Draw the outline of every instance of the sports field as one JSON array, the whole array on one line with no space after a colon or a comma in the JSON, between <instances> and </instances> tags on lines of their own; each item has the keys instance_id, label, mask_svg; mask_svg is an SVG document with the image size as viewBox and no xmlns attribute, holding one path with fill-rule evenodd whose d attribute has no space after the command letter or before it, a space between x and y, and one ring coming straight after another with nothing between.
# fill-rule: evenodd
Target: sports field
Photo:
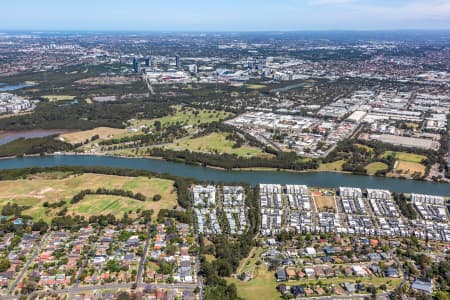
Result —
<instances>
[{"instance_id":1,"label":"sports field","mask_svg":"<svg viewBox=\"0 0 450 300\"><path fill-rule=\"evenodd\" d=\"M403 161L399 161L395 169L395 170L400 172L403 174L413 175L414 173L418 173L422 175L422 177L425 173L425 168L426 167L419 163Z\"/></svg>"},{"instance_id":2,"label":"sports field","mask_svg":"<svg viewBox=\"0 0 450 300\"><path fill-rule=\"evenodd\" d=\"M35 175L25 179L9 181L0 181L0 208L9 202L32 207L23 212L24 215L29 215L36 219L41 218L48 221L59 211L63 208L46 208L42 205L46 202L51 204L62 200L67 203L63 206L68 208L68 211L87 216L100 214L111 213L117 216L121 216L130 210L145 209L153 209L157 214L160 209L172 209L177 203L176 191L173 186L174 182L170 180L142 177L129 177L95 174L74 175L63 173L56 173L54 177L47 174ZM123 197L99 195L91 195L87 196L77 204L70 204L72 197L83 189L96 189L98 188L117 189L142 193L148 201L140 201ZM161 201L156 202L151 200L155 194L162 195Z\"/></svg>"},{"instance_id":3,"label":"sports field","mask_svg":"<svg viewBox=\"0 0 450 300\"><path fill-rule=\"evenodd\" d=\"M319 166L319 170L324 171L342 171L343 167L343 165L345 162L345 160L341 160L337 161L329 163L321 163Z\"/></svg>"},{"instance_id":4,"label":"sports field","mask_svg":"<svg viewBox=\"0 0 450 300\"><path fill-rule=\"evenodd\" d=\"M380 162L375 162L371 163L365 167L367 174L372 175L376 174L379 171L387 170L388 169L388 165L384 163Z\"/></svg>"},{"instance_id":5,"label":"sports field","mask_svg":"<svg viewBox=\"0 0 450 300\"><path fill-rule=\"evenodd\" d=\"M386 157L390 155L394 155L395 158L401 161L412 162L420 163L421 162L425 159L426 159L426 156L418 154L403 152L401 152L387 151L381 155L384 157Z\"/></svg>"},{"instance_id":6,"label":"sports field","mask_svg":"<svg viewBox=\"0 0 450 300\"><path fill-rule=\"evenodd\" d=\"M387 151L383 153L383 157L393 155L397 160L394 171L390 176L398 176L394 174L398 174L411 176L415 173L419 173L422 177L425 173L426 167L420 163L428 157L418 154L403 152L399 152Z\"/></svg>"},{"instance_id":7,"label":"sports field","mask_svg":"<svg viewBox=\"0 0 450 300\"><path fill-rule=\"evenodd\" d=\"M245 84L247 85L243 85L247 88L254 90L262 89L268 86L264 85L256 84Z\"/></svg>"},{"instance_id":8,"label":"sports field","mask_svg":"<svg viewBox=\"0 0 450 300\"><path fill-rule=\"evenodd\" d=\"M46 98L47 99L51 102L63 101L68 100L72 100L76 97L75 96L67 95L44 95L46 96L42 96L42 98Z\"/></svg>"}]
</instances>

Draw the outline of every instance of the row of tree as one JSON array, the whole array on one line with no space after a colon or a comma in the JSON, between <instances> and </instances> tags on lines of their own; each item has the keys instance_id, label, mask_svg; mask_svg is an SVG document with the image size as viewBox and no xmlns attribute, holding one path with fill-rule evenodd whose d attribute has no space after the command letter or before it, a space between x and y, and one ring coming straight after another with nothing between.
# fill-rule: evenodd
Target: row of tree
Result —
<instances>
[{"instance_id":1,"label":"row of tree","mask_svg":"<svg viewBox=\"0 0 450 300\"><path fill-rule=\"evenodd\" d=\"M417 213L412 204L408 202L406 196L402 193L393 193L393 197L400 209L402 214L409 219L417 219Z\"/></svg>"},{"instance_id":2,"label":"row of tree","mask_svg":"<svg viewBox=\"0 0 450 300\"><path fill-rule=\"evenodd\" d=\"M112 195L117 196L126 197L140 201L145 201L146 197L141 193L134 193L134 192L121 189L114 189L98 188L97 190L87 189L81 191L75 195L73 197L71 201L72 204L77 203L84 199L87 195Z\"/></svg>"},{"instance_id":3,"label":"row of tree","mask_svg":"<svg viewBox=\"0 0 450 300\"><path fill-rule=\"evenodd\" d=\"M178 151L160 148L153 148L148 150L148 154L152 156L161 157L169 161L182 161L188 164L219 167L226 169L243 168L262 167L293 170L300 170L317 169L319 165L316 160L300 161L295 153L279 153L275 158L269 159L257 157L247 158L232 154L216 154L193 152L187 150L183 151Z\"/></svg>"}]
</instances>

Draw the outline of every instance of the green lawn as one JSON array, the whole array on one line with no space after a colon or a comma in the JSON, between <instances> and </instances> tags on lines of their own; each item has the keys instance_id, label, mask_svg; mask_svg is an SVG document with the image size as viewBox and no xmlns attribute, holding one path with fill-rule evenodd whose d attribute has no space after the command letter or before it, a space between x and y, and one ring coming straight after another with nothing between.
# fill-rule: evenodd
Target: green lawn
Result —
<instances>
[{"instance_id":1,"label":"green lawn","mask_svg":"<svg viewBox=\"0 0 450 300\"><path fill-rule=\"evenodd\" d=\"M134 122L133 125L138 126L145 125L149 126L153 126L154 122L157 121L161 122L161 126L167 126L173 124L179 123L185 125L189 125L193 126L195 125L206 124L226 119L233 115L230 113L222 111L208 110L201 110L187 107L183 108L180 106L176 106L174 114L159 118L150 120L139 120Z\"/></svg>"},{"instance_id":2,"label":"green lawn","mask_svg":"<svg viewBox=\"0 0 450 300\"><path fill-rule=\"evenodd\" d=\"M141 177L131 177L94 174L73 175L60 173L48 173L33 175L26 179L5 181L0 181L0 208L10 202L31 207L22 213L31 216L35 219L42 219L49 221L61 208L50 209L42 207L44 202L54 203L64 200L69 211L77 212L88 215L98 214L109 212L119 216L130 209L134 210L138 208L153 209L156 213L162 208L169 209L176 205L176 191L173 187L174 182L166 179ZM72 197L83 189L96 189L98 188L131 190L135 193L140 192L150 200L143 202L132 199L111 196L91 195L76 204L70 204ZM161 195L162 199L156 203L150 199L157 194Z\"/></svg>"},{"instance_id":3,"label":"green lawn","mask_svg":"<svg viewBox=\"0 0 450 300\"><path fill-rule=\"evenodd\" d=\"M41 97L47 99L51 102L54 102L66 100L72 100L76 97L75 96L67 95L45 95Z\"/></svg>"},{"instance_id":4,"label":"green lawn","mask_svg":"<svg viewBox=\"0 0 450 300\"><path fill-rule=\"evenodd\" d=\"M244 86L244 87L254 90L262 89L268 86L264 85L256 84L247 84L245 85Z\"/></svg>"},{"instance_id":5,"label":"green lawn","mask_svg":"<svg viewBox=\"0 0 450 300\"><path fill-rule=\"evenodd\" d=\"M253 271L256 266L257 261L259 261L259 256L266 250L262 248L253 248L247 259L243 259L240 263L240 264L237 270L237 274L238 274L249 271Z\"/></svg>"},{"instance_id":6,"label":"green lawn","mask_svg":"<svg viewBox=\"0 0 450 300\"><path fill-rule=\"evenodd\" d=\"M160 118L152 119L133 120L130 125L134 127L147 126L153 131L155 122L159 121L161 123L161 127L166 127L177 124L184 126L190 126L195 127L204 124L209 124L209 123L222 121L234 115L228 112L212 110L189 108L191 107L173 106L174 110L174 113ZM144 132L141 131L137 132L124 132L114 135L114 138L132 137L136 135L140 135ZM195 128L187 129L191 135L196 132Z\"/></svg>"},{"instance_id":7,"label":"green lawn","mask_svg":"<svg viewBox=\"0 0 450 300\"><path fill-rule=\"evenodd\" d=\"M149 209L148 202L137 201L133 199L124 197L117 196L101 195L87 195L83 200L76 204L70 206L69 211L70 213L73 212L76 214L82 215L89 216L97 214L108 214L110 213L115 215L122 214L129 211L135 211L138 209Z\"/></svg>"},{"instance_id":8,"label":"green lawn","mask_svg":"<svg viewBox=\"0 0 450 300\"><path fill-rule=\"evenodd\" d=\"M260 265L255 272L256 274L255 278L247 282L244 282L234 278L229 278L227 282L236 284L238 296L244 299L249 300L253 300L270 299L277 300L281 299L281 295L276 289L278 284L275 279L274 273L269 271L265 265Z\"/></svg>"},{"instance_id":9,"label":"green lawn","mask_svg":"<svg viewBox=\"0 0 450 300\"><path fill-rule=\"evenodd\" d=\"M387 151L383 153L382 156L384 158L388 156L394 155L397 160L408 162L421 163L423 160L427 158L426 156L412 153L402 152Z\"/></svg>"},{"instance_id":10,"label":"green lawn","mask_svg":"<svg viewBox=\"0 0 450 300\"><path fill-rule=\"evenodd\" d=\"M328 163L321 163L319 167L319 170L324 171L342 171L345 160L339 160L339 161Z\"/></svg>"},{"instance_id":11,"label":"green lawn","mask_svg":"<svg viewBox=\"0 0 450 300\"><path fill-rule=\"evenodd\" d=\"M189 150L193 152L218 153L235 154L239 156L244 157L264 156L266 157L271 155L264 153L261 149L254 147L247 146L243 146L239 148L233 148L235 142L231 140L226 139L229 134L227 133L217 132L219 133L212 133L208 135L196 138L192 138L190 137L182 139L175 143L164 146L167 148L177 150Z\"/></svg>"},{"instance_id":12,"label":"green lawn","mask_svg":"<svg viewBox=\"0 0 450 300\"><path fill-rule=\"evenodd\" d=\"M388 165L384 163L380 162L375 162L370 164L365 167L366 170L369 175L373 175L377 172L379 171L386 170L388 169Z\"/></svg>"}]
</instances>

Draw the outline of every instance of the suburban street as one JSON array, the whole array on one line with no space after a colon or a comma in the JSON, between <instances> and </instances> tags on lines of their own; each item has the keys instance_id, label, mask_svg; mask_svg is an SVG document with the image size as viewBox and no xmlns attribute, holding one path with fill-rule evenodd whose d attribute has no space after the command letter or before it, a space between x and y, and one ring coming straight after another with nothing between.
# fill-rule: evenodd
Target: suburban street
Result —
<instances>
[{"instance_id":1,"label":"suburban street","mask_svg":"<svg viewBox=\"0 0 450 300\"><path fill-rule=\"evenodd\" d=\"M22 279L29 267L34 261L38 254L40 253L41 249L51 235L53 233L46 233L42 238L39 244L34 250L31 256L21 270L18 276L15 281L14 281L10 287L8 294L11 295L13 294L18 284Z\"/></svg>"},{"instance_id":2,"label":"suburban street","mask_svg":"<svg viewBox=\"0 0 450 300\"><path fill-rule=\"evenodd\" d=\"M150 234L148 234L144 248L143 255L140 260L137 274L136 279L136 283L138 287L142 282L142 277L145 263L148 252L149 246L150 246L151 238Z\"/></svg>"},{"instance_id":3,"label":"suburban street","mask_svg":"<svg viewBox=\"0 0 450 300\"><path fill-rule=\"evenodd\" d=\"M123 284L107 284L103 285L83 286L76 287L67 289L53 290L46 290L34 292L32 295L39 295L47 293L52 294L72 294L74 295L85 292L90 292L100 290L108 290L131 289L134 284L128 283ZM151 286L157 289L173 289L186 290L193 291L197 285L191 284L184 284L180 283L178 284L142 284L137 288L143 288L147 286ZM19 299L21 295L8 295L1 298L7 300Z\"/></svg>"}]
</instances>

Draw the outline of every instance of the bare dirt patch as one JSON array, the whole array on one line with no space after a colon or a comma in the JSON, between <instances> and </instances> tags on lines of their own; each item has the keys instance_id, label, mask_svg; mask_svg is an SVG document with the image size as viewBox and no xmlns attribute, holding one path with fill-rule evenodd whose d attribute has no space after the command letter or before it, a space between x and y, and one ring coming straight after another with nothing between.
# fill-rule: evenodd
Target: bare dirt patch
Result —
<instances>
[{"instance_id":1,"label":"bare dirt patch","mask_svg":"<svg viewBox=\"0 0 450 300\"><path fill-rule=\"evenodd\" d=\"M313 198L315 202L317 208L319 212L326 211L336 211L336 207L334 197L332 196L326 196L324 195L320 192L313 192Z\"/></svg>"}]
</instances>

